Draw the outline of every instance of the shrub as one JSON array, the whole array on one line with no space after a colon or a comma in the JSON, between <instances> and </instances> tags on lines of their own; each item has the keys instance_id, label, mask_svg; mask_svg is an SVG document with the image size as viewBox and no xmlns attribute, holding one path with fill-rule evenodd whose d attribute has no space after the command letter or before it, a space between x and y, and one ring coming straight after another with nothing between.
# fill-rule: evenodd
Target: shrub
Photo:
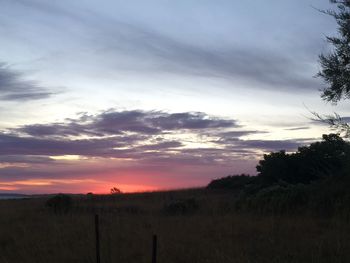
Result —
<instances>
[{"instance_id":1,"label":"shrub","mask_svg":"<svg viewBox=\"0 0 350 263\"><path fill-rule=\"evenodd\" d=\"M190 199L174 201L170 203L168 203L164 205L162 210L163 212L164 213L168 215L184 215L191 214L198 210L199 206L197 199L191 198Z\"/></svg>"},{"instance_id":2,"label":"shrub","mask_svg":"<svg viewBox=\"0 0 350 263\"><path fill-rule=\"evenodd\" d=\"M110 189L110 193L113 195L123 194L122 193L122 192L119 188L115 187L114 187Z\"/></svg>"},{"instance_id":3,"label":"shrub","mask_svg":"<svg viewBox=\"0 0 350 263\"><path fill-rule=\"evenodd\" d=\"M350 217L350 195L349 191L350 183L350 176L343 176L336 178L328 178L322 181L318 182L314 184L312 189L311 196L309 204L310 209L317 215L326 216L333 216L338 215L344 216L348 218Z\"/></svg>"},{"instance_id":4,"label":"shrub","mask_svg":"<svg viewBox=\"0 0 350 263\"><path fill-rule=\"evenodd\" d=\"M308 146L299 147L297 152L288 154L284 151L277 152L273 152L269 154L265 154L263 160L260 160L258 166L256 167L260 177L262 177L264 182L271 185L276 183L281 180L291 184L299 184L297 183L307 184L328 177L340 176L349 172L350 154L350 143L343 140L338 134L331 134L327 135L323 135L323 141L313 143Z\"/></svg>"},{"instance_id":5,"label":"shrub","mask_svg":"<svg viewBox=\"0 0 350 263\"><path fill-rule=\"evenodd\" d=\"M240 199L236 203L236 208L240 210L257 211L257 212L266 213L280 214L285 213L295 213L302 210L306 206L308 202L309 196L307 186L300 184L296 185L275 185L262 189L255 194L243 194Z\"/></svg>"},{"instance_id":6,"label":"shrub","mask_svg":"<svg viewBox=\"0 0 350 263\"><path fill-rule=\"evenodd\" d=\"M253 182L254 178L248 175L242 174L241 175L237 175L229 176L222 178L214 180L213 180L208 184L207 189L217 189L236 190L240 190L246 186L247 185Z\"/></svg>"},{"instance_id":7,"label":"shrub","mask_svg":"<svg viewBox=\"0 0 350 263\"><path fill-rule=\"evenodd\" d=\"M53 210L55 214L61 213L65 213L69 212L72 206L73 202L72 198L68 195L63 194L59 194L57 195L52 197L47 200L46 205L49 209Z\"/></svg>"}]
</instances>

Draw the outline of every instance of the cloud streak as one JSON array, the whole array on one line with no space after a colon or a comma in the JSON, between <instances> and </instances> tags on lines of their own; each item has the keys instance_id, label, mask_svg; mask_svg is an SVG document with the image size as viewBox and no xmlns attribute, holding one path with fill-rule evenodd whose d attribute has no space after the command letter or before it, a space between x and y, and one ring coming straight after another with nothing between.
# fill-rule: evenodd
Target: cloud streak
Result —
<instances>
[{"instance_id":1,"label":"cloud streak","mask_svg":"<svg viewBox=\"0 0 350 263\"><path fill-rule=\"evenodd\" d=\"M311 72L315 70L311 64L308 57L295 56L289 56L287 52L280 52L262 47L255 47L240 45L225 45L219 48L211 45L201 45L195 42L185 41L175 35L168 34L152 28L141 23L119 20L114 17L103 15L92 8L80 8L76 6L72 8L71 4L48 4L41 1L21 1L23 7L35 10L37 14L57 18L58 24L63 26L67 19L87 34L84 45L90 48L89 56L93 63L100 63L102 67L107 67L112 70L154 73L171 73L179 75L188 75L206 77L222 78L234 83L250 83L251 88L287 90L292 88L301 91L316 90L320 88L321 82L313 77Z\"/></svg>"},{"instance_id":2,"label":"cloud streak","mask_svg":"<svg viewBox=\"0 0 350 263\"><path fill-rule=\"evenodd\" d=\"M0 63L0 100L7 101L20 101L35 100L47 98L53 95L53 93L49 91L45 88L40 86L36 82L25 79L23 74L10 68L9 66L4 63Z\"/></svg>"},{"instance_id":3,"label":"cloud streak","mask_svg":"<svg viewBox=\"0 0 350 263\"><path fill-rule=\"evenodd\" d=\"M97 51L106 53L115 61L121 54L129 56L128 62L117 66L130 70L132 68L140 71L167 72L173 73L181 75L185 74L206 77L222 78L232 82L242 82L254 84L252 87L261 88L259 85L269 89L287 90L291 88L299 90L318 90L320 86L321 82L308 74L313 71L313 67L297 58L293 58L277 52L262 48L258 49L253 49L250 47L226 47L219 49L209 46L205 47L193 44L186 43L180 40L140 26L113 21L115 27L106 26L105 24L99 23L100 27L97 30L99 36L97 44ZM151 64L138 63L140 61L152 61ZM132 61L136 62L131 65Z\"/></svg>"}]
</instances>

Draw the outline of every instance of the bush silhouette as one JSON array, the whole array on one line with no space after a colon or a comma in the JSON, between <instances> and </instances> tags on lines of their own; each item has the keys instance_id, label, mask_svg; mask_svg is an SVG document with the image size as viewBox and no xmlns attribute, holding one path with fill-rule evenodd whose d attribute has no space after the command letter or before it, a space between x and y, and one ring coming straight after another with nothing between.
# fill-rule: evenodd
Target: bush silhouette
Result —
<instances>
[{"instance_id":1,"label":"bush silhouette","mask_svg":"<svg viewBox=\"0 0 350 263\"><path fill-rule=\"evenodd\" d=\"M198 202L197 200L193 198L188 198L190 199L174 201L170 203L164 205L162 210L165 214L170 215L186 215L191 214L198 210L199 206Z\"/></svg>"},{"instance_id":2,"label":"bush silhouette","mask_svg":"<svg viewBox=\"0 0 350 263\"><path fill-rule=\"evenodd\" d=\"M250 177L246 175L234 176L230 176L211 181L206 188L211 189L228 189L238 194L238 199L234 202L234 206L237 210L256 211L254 212L279 214L284 213L297 213L301 211L315 213L330 216L337 214L341 214L350 218L350 195L348 192L350 185L350 143L344 140L337 134L331 134L327 135L323 135L323 140L306 146L301 147L294 153L287 153L284 151L273 152L264 156L257 166L258 175Z\"/></svg>"},{"instance_id":3,"label":"bush silhouette","mask_svg":"<svg viewBox=\"0 0 350 263\"><path fill-rule=\"evenodd\" d=\"M288 154L284 151L277 152L273 152L269 154L265 154L263 160L260 160L257 170L264 183L270 185L283 181L292 184L296 184L300 183L304 184L308 184L314 181L329 177L338 176L349 172L350 154L350 144L342 139L338 134L331 134L327 135L323 135L323 141L313 143L308 146L299 147L297 152Z\"/></svg>"},{"instance_id":4,"label":"bush silhouette","mask_svg":"<svg viewBox=\"0 0 350 263\"><path fill-rule=\"evenodd\" d=\"M115 187L114 187L110 189L110 193L113 195L122 194L122 192L119 188Z\"/></svg>"},{"instance_id":5,"label":"bush silhouette","mask_svg":"<svg viewBox=\"0 0 350 263\"><path fill-rule=\"evenodd\" d=\"M301 184L295 185L273 185L269 187L264 188L252 195L244 195L238 200L236 204L236 208L240 210L251 210L263 213L283 214L286 213L292 214L297 212L303 208L307 205L309 199L309 195L307 186Z\"/></svg>"},{"instance_id":6,"label":"bush silhouette","mask_svg":"<svg viewBox=\"0 0 350 263\"><path fill-rule=\"evenodd\" d=\"M56 213L57 214L70 212L73 202L72 198L68 195L63 194L59 194L55 196L54 196L47 200L46 205L48 207Z\"/></svg>"},{"instance_id":7,"label":"bush silhouette","mask_svg":"<svg viewBox=\"0 0 350 263\"><path fill-rule=\"evenodd\" d=\"M242 189L242 187L244 187L248 184L253 182L254 179L255 178L245 174L240 174L242 175L237 175L229 176L211 181L206 188L211 189L224 189L231 190Z\"/></svg>"}]
</instances>

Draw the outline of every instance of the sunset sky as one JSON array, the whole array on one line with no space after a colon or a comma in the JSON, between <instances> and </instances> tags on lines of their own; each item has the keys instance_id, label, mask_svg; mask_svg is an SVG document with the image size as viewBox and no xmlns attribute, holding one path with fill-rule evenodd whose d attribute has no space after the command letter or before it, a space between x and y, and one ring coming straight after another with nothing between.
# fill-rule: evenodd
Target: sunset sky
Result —
<instances>
[{"instance_id":1,"label":"sunset sky","mask_svg":"<svg viewBox=\"0 0 350 263\"><path fill-rule=\"evenodd\" d=\"M331 49L324 36L337 34L334 19L316 10L332 8L328 0L266 0L262 1L202 0L127 0L74 0L0 0L0 192L33 193L69 192L74 193L106 193L115 186L126 192L204 186L212 179L232 174L245 173L256 174L255 166L264 153L280 150L294 151L299 146L320 139L323 133L330 133L329 128L312 121L310 111L328 114L335 112L349 117L350 105L340 103L336 106L326 103L320 98L321 80L315 77L319 69L318 55Z\"/></svg>"}]
</instances>

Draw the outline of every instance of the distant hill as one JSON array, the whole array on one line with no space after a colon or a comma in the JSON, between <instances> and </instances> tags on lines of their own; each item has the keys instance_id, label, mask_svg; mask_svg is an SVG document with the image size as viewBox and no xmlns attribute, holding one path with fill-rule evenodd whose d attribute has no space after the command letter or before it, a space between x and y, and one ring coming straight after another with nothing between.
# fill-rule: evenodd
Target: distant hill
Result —
<instances>
[{"instance_id":1,"label":"distant hill","mask_svg":"<svg viewBox=\"0 0 350 263\"><path fill-rule=\"evenodd\" d=\"M3 199L17 199L26 198L30 198L30 196L28 195L23 194L11 193L0 193L0 200Z\"/></svg>"}]
</instances>

